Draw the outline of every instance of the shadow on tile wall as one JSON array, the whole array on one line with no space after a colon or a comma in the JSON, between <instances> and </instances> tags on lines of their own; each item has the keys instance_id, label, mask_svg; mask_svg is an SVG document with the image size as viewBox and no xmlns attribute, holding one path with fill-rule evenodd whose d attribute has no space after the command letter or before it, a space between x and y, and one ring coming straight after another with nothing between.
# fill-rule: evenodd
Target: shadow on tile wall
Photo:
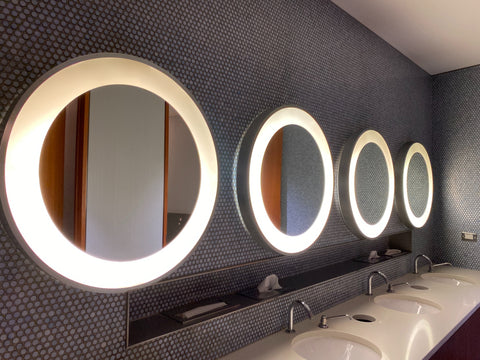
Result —
<instances>
[{"instance_id":1,"label":"shadow on tile wall","mask_svg":"<svg viewBox=\"0 0 480 360\"><path fill-rule=\"evenodd\" d=\"M220 178L218 199L211 223L197 247L186 262L171 275L170 279L215 269L268 259L263 266L243 269L252 283L284 263L312 267L327 246L337 246L337 251L350 247L353 253L364 250L366 245L351 234L344 224L336 200L324 233L310 251L293 258L282 258L258 245L256 234L249 234L244 228L235 204L232 182L237 147L248 126L260 112L286 104L294 104L308 111L318 120L329 142L334 161L338 160L343 143L354 133L369 128L379 131L385 138L394 157L405 141L420 141L431 151L431 77L371 32L327 0L296 1L158 1L33 1L0 1L0 32L2 39L0 51L0 122L5 127L8 110L35 79L56 65L79 55L101 52L127 53L150 60L171 73L191 91L201 106L211 127L218 151ZM125 351L125 295L88 293L60 284L38 269L3 231L0 237L0 357L7 359L174 359L215 358L279 329L283 320L283 304L288 298L182 331L156 339L147 345ZM332 282L317 288L318 296L308 295L317 310L354 295L357 288L347 291L348 282ZM413 233L416 252L427 251L432 239L428 228ZM391 234L405 229L394 212L385 234ZM395 274L408 269L409 263L391 264L385 271ZM209 278L209 282L225 281L239 275L227 273L226 277ZM198 291L205 285L199 277L189 291ZM236 288L221 285L222 291ZM352 283L361 273L349 277ZM274 315L273 324L265 320ZM252 318L258 321L252 328Z\"/></svg>"}]
</instances>

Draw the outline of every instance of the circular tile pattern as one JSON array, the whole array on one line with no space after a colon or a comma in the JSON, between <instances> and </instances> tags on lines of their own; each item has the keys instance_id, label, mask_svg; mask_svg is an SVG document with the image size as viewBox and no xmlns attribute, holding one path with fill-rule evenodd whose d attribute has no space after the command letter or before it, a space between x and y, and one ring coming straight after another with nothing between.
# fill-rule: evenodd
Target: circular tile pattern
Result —
<instances>
[{"instance_id":1,"label":"circular tile pattern","mask_svg":"<svg viewBox=\"0 0 480 360\"><path fill-rule=\"evenodd\" d=\"M228 287L250 285L269 272L277 269L297 272L315 265L320 251L323 259L339 259L323 252L323 247L340 246L342 256L365 250L347 230L336 205L332 210L320 242L304 255L283 260L258 246L253 236L245 230L235 204L232 182L238 146L247 127L260 112L287 104L303 107L318 120L329 142L333 158L337 159L344 141L352 134L366 127L375 128L386 137L393 153L412 135L425 134L419 141L429 146L431 88L428 76L330 2L314 0L285 3L217 0L179 1L128 1L0 0L0 122L2 128L13 103L37 78L58 64L80 55L99 52L125 53L150 60L168 71L190 90L201 106L210 125L217 148L220 166L220 183L216 207L210 226L189 259L172 275L171 279L207 270L272 258L267 262L241 272L192 280L187 286L190 298L223 291ZM0 238L0 359L206 359L217 358L277 329L283 321L288 299L236 314L213 323L164 336L145 345L125 350L125 298L121 295L96 294L74 290L53 280L31 263L3 231ZM331 284L308 295L307 300L317 298L317 312L329 301L338 301L348 296ZM153 310L156 294L161 293L165 285L159 284L141 298ZM405 229L393 215L384 233L395 233ZM276 322L249 329L252 318L265 319L270 315ZM424 244L431 235L417 231ZM178 283L173 294L181 294L182 283ZM216 336L216 344L211 343L212 334Z\"/></svg>"}]
</instances>

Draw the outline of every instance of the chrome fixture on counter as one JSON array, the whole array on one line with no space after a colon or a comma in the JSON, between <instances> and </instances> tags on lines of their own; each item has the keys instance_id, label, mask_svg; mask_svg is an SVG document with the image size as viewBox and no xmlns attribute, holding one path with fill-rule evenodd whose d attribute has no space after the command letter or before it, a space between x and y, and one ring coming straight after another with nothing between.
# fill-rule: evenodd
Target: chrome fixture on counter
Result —
<instances>
[{"instance_id":1,"label":"chrome fixture on counter","mask_svg":"<svg viewBox=\"0 0 480 360\"><path fill-rule=\"evenodd\" d=\"M393 288L393 287L403 285L407 285L407 286L411 285L407 282L401 282L403 283L389 284L388 285L387 292L389 293L393 293L395 292Z\"/></svg>"},{"instance_id":2,"label":"chrome fixture on counter","mask_svg":"<svg viewBox=\"0 0 480 360\"><path fill-rule=\"evenodd\" d=\"M448 262L443 262L445 263L434 264L433 263L432 268L443 266L453 266L452 264Z\"/></svg>"},{"instance_id":3,"label":"chrome fixture on counter","mask_svg":"<svg viewBox=\"0 0 480 360\"><path fill-rule=\"evenodd\" d=\"M373 278L375 275L379 275L385 282L387 284L388 290L391 290L391 286L385 274L379 271L374 271L370 273L368 277L368 291L366 295L372 295L372 282Z\"/></svg>"},{"instance_id":4,"label":"chrome fixture on counter","mask_svg":"<svg viewBox=\"0 0 480 360\"><path fill-rule=\"evenodd\" d=\"M294 333L295 331L293 327L294 323L294 319L293 315L294 309L296 304L299 304L303 306L303 307L307 312L311 320L313 316L313 314L310 308L304 301L300 300L294 300L290 305L289 309L288 326L286 332L290 333Z\"/></svg>"},{"instance_id":5,"label":"chrome fixture on counter","mask_svg":"<svg viewBox=\"0 0 480 360\"><path fill-rule=\"evenodd\" d=\"M324 329L328 328L328 326L327 319L338 318L342 317L346 317L352 320L352 316L348 314L343 314L339 315L329 316L327 317L326 315L322 315L321 318L319 326L320 328Z\"/></svg>"},{"instance_id":6,"label":"chrome fixture on counter","mask_svg":"<svg viewBox=\"0 0 480 360\"><path fill-rule=\"evenodd\" d=\"M429 262L429 268L428 272L432 272L433 268L443 266L453 266L451 263L447 262L445 262L437 264L433 264L432 260L427 256L423 254L420 254L415 257L414 268L414 274L418 274L418 261L420 258L424 258L425 259Z\"/></svg>"},{"instance_id":7,"label":"chrome fixture on counter","mask_svg":"<svg viewBox=\"0 0 480 360\"><path fill-rule=\"evenodd\" d=\"M429 268L428 272L432 272L433 263L431 259L427 256L423 254L420 254L415 257L414 266L414 274L418 274L418 260L421 258L423 258L427 260L429 264Z\"/></svg>"}]
</instances>

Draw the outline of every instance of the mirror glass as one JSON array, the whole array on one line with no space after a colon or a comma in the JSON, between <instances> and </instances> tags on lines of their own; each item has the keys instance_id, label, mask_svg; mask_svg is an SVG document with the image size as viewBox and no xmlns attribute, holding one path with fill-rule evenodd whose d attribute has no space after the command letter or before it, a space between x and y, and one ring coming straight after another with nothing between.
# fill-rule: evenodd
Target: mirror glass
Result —
<instances>
[{"instance_id":1,"label":"mirror glass","mask_svg":"<svg viewBox=\"0 0 480 360\"><path fill-rule=\"evenodd\" d=\"M364 220L369 224L375 224L380 220L384 213L387 204L388 190L389 185L387 164L384 156L379 146L374 143L368 143L363 148L359 154L355 171L355 192L359 211Z\"/></svg>"},{"instance_id":2,"label":"mirror glass","mask_svg":"<svg viewBox=\"0 0 480 360\"><path fill-rule=\"evenodd\" d=\"M400 150L395 167L396 181L397 183L395 201L396 206L400 218L405 225L414 228L418 228L424 226L430 215L433 199L433 179L431 163L427 152L424 146L417 142L415 143L407 143Z\"/></svg>"},{"instance_id":3,"label":"mirror glass","mask_svg":"<svg viewBox=\"0 0 480 360\"><path fill-rule=\"evenodd\" d=\"M175 79L153 63L133 56L118 54L92 54L73 59L52 69L33 84L12 108L0 148L0 154L4 172L0 188L0 198L8 228L23 250L46 272L67 284L91 291L120 292L148 285L163 277L182 263L198 243L209 222L215 204L218 182L218 165L215 147L209 126L200 108L189 92Z\"/></svg>"},{"instance_id":4,"label":"mirror glass","mask_svg":"<svg viewBox=\"0 0 480 360\"><path fill-rule=\"evenodd\" d=\"M339 168L339 198L342 215L349 229L360 238L375 238L383 232L390 218L394 199L394 174L393 163L388 146L383 137L377 132L373 130L367 130L350 138L343 148Z\"/></svg>"},{"instance_id":5,"label":"mirror glass","mask_svg":"<svg viewBox=\"0 0 480 360\"><path fill-rule=\"evenodd\" d=\"M428 202L429 186L427 166L424 159L420 153L414 153L410 160L407 171L407 186L408 202L413 214L417 217L422 216L426 209Z\"/></svg>"},{"instance_id":6,"label":"mirror glass","mask_svg":"<svg viewBox=\"0 0 480 360\"><path fill-rule=\"evenodd\" d=\"M174 108L157 95L137 87L121 85L111 85L97 88L81 95L69 103L56 118L50 127L42 147L39 172L42 193L47 209L55 224L64 235L77 246L91 255L111 260L133 260L153 254L169 243L184 226L193 210L197 198L200 176L199 158L193 138L186 124Z\"/></svg>"},{"instance_id":7,"label":"mirror glass","mask_svg":"<svg viewBox=\"0 0 480 360\"><path fill-rule=\"evenodd\" d=\"M323 192L318 190L324 187L324 172L322 160L319 150L312 136L304 128L294 125L288 125L276 132L270 141L265 152L262 167L262 194L266 209L272 223L281 231L289 235L298 235L310 228L318 214L323 198Z\"/></svg>"}]
</instances>

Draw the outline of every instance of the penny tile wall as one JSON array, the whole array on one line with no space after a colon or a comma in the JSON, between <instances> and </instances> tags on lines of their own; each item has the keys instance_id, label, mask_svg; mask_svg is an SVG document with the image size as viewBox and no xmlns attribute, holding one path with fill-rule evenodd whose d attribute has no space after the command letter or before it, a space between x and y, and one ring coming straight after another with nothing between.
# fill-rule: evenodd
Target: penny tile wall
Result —
<instances>
[{"instance_id":1,"label":"penny tile wall","mask_svg":"<svg viewBox=\"0 0 480 360\"><path fill-rule=\"evenodd\" d=\"M10 110L18 97L40 76L60 63L81 55L103 52L125 53L150 60L169 72L188 88L203 109L217 147L220 170L219 194L211 222L196 248L185 262L168 276L169 284L161 283L133 293L132 311L138 316L175 305L174 295L184 292L186 301L254 285L268 273L284 271L285 275L298 273L330 262L356 256L384 244L384 240L358 240L344 225L336 196L329 220L320 238L309 251L294 257L280 256L258 244L258 234L248 232L243 226L235 199L236 158L243 134L258 114L285 104L297 105L312 114L325 132L336 167L343 143L352 135L367 128L377 130L385 137L394 158L405 141L420 141L430 152L432 143L431 104L432 81L430 76L328 0L287 1L171 0L81 0L72 1L60 0L0 0L0 125L4 128ZM126 295L90 293L63 285L40 270L18 247L3 229L0 234L0 358L5 359L214 359L278 330L283 324L287 303L295 296L305 296L317 312L361 292L363 273L353 273L303 291L176 332L130 349L125 349ZM414 252L429 252L432 241L430 220L425 229L413 231ZM410 256L378 266L394 278L410 268ZM383 236L406 230L394 211ZM215 274L194 275L219 269Z\"/></svg>"}]
</instances>

